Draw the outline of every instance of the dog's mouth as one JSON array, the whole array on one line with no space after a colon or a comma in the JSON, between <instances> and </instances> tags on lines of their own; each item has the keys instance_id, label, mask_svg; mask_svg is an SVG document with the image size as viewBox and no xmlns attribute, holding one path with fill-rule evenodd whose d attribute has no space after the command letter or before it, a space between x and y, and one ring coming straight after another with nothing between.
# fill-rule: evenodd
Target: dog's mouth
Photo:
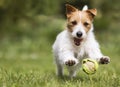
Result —
<instances>
[{"instance_id":1,"label":"dog's mouth","mask_svg":"<svg viewBox=\"0 0 120 87\"><path fill-rule=\"evenodd\" d=\"M84 39L78 38L74 38L74 43L77 47L78 46L82 43L80 42Z\"/></svg>"}]
</instances>

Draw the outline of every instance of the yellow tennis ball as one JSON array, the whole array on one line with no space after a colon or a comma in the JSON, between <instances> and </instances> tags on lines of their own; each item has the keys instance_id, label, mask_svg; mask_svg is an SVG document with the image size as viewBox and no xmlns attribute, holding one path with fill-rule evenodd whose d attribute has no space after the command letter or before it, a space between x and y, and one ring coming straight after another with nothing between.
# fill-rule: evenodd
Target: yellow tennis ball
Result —
<instances>
[{"instance_id":1,"label":"yellow tennis ball","mask_svg":"<svg viewBox=\"0 0 120 87\"><path fill-rule=\"evenodd\" d=\"M84 72L90 75L91 74L97 73L96 72L98 68L98 64L97 61L89 58L85 58L87 59L83 59L82 64L82 68Z\"/></svg>"}]
</instances>

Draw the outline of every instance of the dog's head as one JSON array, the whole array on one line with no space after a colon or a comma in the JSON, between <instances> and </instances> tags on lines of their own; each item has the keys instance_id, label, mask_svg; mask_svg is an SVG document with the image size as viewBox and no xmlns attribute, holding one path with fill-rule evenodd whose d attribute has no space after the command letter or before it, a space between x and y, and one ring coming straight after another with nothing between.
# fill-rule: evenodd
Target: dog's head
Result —
<instances>
[{"instance_id":1,"label":"dog's head","mask_svg":"<svg viewBox=\"0 0 120 87\"><path fill-rule=\"evenodd\" d=\"M74 39L75 45L79 46L81 41L85 38L87 37L87 33L92 30L93 26L92 24L93 20L97 13L97 10L95 9L88 9L87 5L86 7L85 5L82 10L78 10L78 9L68 4L66 4L66 10L67 22L67 26L68 30L71 34Z\"/></svg>"}]
</instances>

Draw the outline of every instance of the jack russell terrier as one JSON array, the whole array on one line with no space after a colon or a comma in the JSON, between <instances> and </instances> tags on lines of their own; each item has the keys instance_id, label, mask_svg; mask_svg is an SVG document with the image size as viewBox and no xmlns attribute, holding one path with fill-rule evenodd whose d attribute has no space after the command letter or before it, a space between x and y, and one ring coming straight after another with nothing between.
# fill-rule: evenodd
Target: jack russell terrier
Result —
<instances>
[{"instance_id":1,"label":"jack russell terrier","mask_svg":"<svg viewBox=\"0 0 120 87\"><path fill-rule=\"evenodd\" d=\"M108 64L110 62L110 58L107 56L103 56L103 55L100 50L98 42L95 39L95 37L93 31L93 20L94 18L97 14L97 10L95 9L87 9L89 8L85 5L82 10L78 10L78 9L68 4L66 4L66 8L67 24L67 28L59 34L58 35L53 45L53 51L57 68L57 75L62 76L63 76L63 66L66 66L69 72L69 76L71 77L75 77L76 75L76 71L81 67L81 63L82 59L86 58L90 58L94 59L99 62L97 63L104 64Z\"/></svg>"}]
</instances>

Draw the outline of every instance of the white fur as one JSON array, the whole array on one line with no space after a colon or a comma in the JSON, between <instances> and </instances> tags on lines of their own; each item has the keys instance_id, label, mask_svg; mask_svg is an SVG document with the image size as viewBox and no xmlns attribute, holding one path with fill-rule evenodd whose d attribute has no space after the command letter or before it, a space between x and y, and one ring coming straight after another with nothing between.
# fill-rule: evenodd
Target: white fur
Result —
<instances>
[{"instance_id":1,"label":"white fur","mask_svg":"<svg viewBox=\"0 0 120 87\"><path fill-rule=\"evenodd\" d=\"M89 6L85 5L82 10L84 11L89 9L88 8L88 7Z\"/></svg>"}]
</instances>

